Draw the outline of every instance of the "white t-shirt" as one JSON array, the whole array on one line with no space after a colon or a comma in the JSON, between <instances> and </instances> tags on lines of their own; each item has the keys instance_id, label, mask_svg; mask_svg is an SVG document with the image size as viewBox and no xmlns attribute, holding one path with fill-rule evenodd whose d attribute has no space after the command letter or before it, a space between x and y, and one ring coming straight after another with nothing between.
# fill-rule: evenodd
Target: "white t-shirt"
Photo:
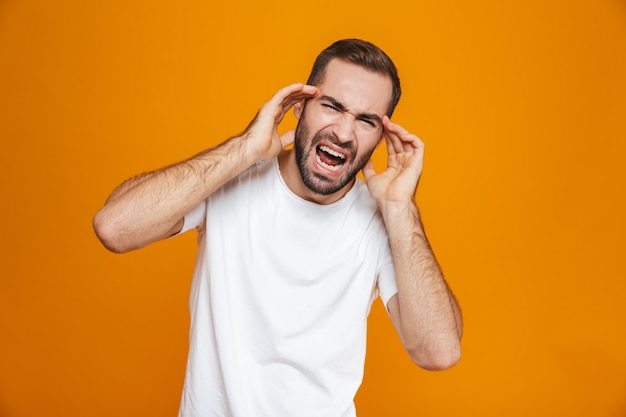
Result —
<instances>
[{"instance_id":1,"label":"white t-shirt","mask_svg":"<svg viewBox=\"0 0 626 417\"><path fill-rule=\"evenodd\" d=\"M190 297L191 322L189 355L179 417L231 416L236 417L346 417L355 415L353 400L363 376L366 338L366 321L372 302L379 293L385 304L397 291L386 231L379 212L365 185L359 180L341 200L329 205L319 205L302 199L291 192L281 178L277 160L252 167L217 191L187 215L182 232L196 228L199 232L199 248Z\"/></svg>"}]
</instances>

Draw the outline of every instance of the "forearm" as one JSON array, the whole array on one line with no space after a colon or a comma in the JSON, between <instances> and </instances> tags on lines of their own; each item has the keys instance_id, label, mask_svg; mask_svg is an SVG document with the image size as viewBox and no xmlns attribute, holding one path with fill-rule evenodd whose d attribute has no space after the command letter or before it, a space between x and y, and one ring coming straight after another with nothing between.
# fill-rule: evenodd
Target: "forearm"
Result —
<instances>
[{"instance_id":1,"label":"forearm","mask_svg":"<svg viewBox=\"0 0 626 417\"><path fill-rule=\"evenodd\" d=\"M113 191L105 205L94 217L94 227L99 238L107 248L115 252L124 252L142 247L155 241L165 238L179 230L185 214L229 180L250 166L253 162L246 151L246 141L242 138L236 137L226 141L218 146L203 152L189 159L156 171L147 173L126 181Z\"/></svg>"},{"instance_id":2,"label":"forearm","mask_svg":"<svg viewBox=\"0 0 626 417\"><path fill-rule=\"evenodd\" d=\"M460 354L460 340L462 333L462 317L457 301L448 287L425 234L417 206L413 203L396 203L388 203L382 207L383 215L388 232L398 287L397 307L398 311L396 324L405 346L417 364L429 369L445 369L457 361Z\"/></svg>"},{"instance_id":3,"label":"forearm","mask_svg":"<svg viewBox=\"0 0 626 417\"><path fill-rule=\"evenodd\" d=\"M316 95L320 92L316 87L299 84L293 84L280 90L262 107L243 133L189 159L166 168L131 179L117 188L94 218L94 229L105 247L115 252L124 252L141 247L179 231L182 226L184 215L228 181L248 168L257 161L271 159L294 140L293 130L278 136L277 128L285 113L296 103Z\"/></svg>"}]
</instances>

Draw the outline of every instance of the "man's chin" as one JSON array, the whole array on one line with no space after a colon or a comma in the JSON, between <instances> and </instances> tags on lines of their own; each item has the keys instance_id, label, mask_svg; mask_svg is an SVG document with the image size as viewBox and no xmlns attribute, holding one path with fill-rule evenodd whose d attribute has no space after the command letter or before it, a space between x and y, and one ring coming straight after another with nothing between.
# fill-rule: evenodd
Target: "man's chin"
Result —
<instances>
[{"instance_id":1,"label":"man's chin","mask_svg":"<svg viewBox=\"0 0 626 417\"><path fill-rule=\"evenodd\" d=\"M303 182L308 189L313 192L320 195L326 196L334 194L340 191L350 184L353 178L348 178L344 177L332 180L318 173L315 173L309 176L303 176Z\"/></svg>"}]
</instances>

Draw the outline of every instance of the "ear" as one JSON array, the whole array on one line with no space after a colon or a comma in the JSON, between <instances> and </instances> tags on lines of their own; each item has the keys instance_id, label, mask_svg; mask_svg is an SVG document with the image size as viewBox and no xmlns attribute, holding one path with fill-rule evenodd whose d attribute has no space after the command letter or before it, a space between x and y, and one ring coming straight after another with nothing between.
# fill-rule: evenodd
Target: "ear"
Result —
<instances>
[{"instance_id":1,"label":"ear","mask_svg":"<svg viewBox=\"0 0 626 417\"><path fill-rule=\"evenodd\" d=\"M304 106L304 100L300 100L293 105L293 112L296 118L299 119L301 117Z\"/></svg>"}]
</instances>

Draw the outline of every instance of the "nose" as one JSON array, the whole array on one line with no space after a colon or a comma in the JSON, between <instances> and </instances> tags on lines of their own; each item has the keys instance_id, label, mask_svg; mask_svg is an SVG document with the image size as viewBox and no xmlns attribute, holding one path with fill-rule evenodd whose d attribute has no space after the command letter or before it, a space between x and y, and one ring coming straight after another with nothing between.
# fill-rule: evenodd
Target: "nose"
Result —
<instances>
[{"instance_id":1,"label":"nose","mask_svg":"<svg viewBox=\"0 0 626 417\"><path fill-rule=\"evenodd\" d=\"M355 121L353 116L346 113L342 113L337 119L333 125L333 129L332 130L334 135L341 143L345 143L349 142L353 140L355 135Z\"/></svg>"}]
</instances>

